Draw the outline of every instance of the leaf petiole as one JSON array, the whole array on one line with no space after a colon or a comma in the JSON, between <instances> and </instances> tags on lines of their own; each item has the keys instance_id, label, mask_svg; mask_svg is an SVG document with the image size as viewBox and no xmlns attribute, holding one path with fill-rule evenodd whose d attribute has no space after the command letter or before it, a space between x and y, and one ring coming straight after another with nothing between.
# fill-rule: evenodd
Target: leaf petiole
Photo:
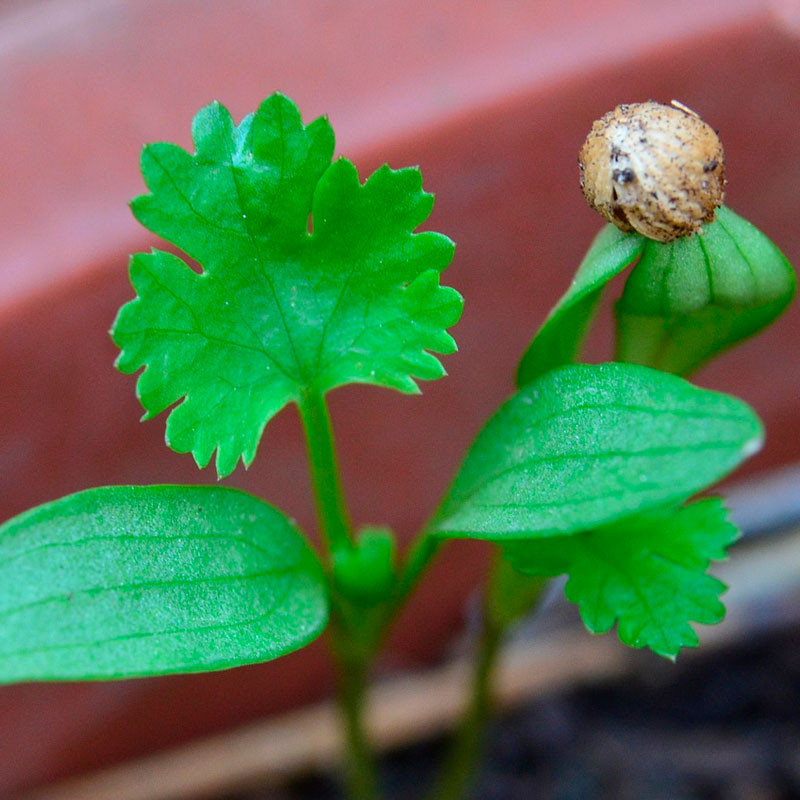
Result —
<instances>
[{"instance_id":1,"label":"leaf petiole","mask_svg":"<svg viewBox=\"0 0 800 800\"><path fill-rule=\"evenodd\" d=\"M344 498L329 413L322 393L308 387L300 396L298 403L301 418L304 428L311 475L321 534L326 545L329 556L340 551L353 549L352 529Z\"/></svg>"}]
</instances>

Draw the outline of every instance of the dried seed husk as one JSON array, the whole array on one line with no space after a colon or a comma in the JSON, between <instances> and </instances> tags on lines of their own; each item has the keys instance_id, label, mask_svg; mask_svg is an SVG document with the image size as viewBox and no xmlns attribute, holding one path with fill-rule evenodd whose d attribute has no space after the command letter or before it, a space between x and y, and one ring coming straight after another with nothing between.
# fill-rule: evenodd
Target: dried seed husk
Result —
<instances>
[{"instance_id":1,"label":"dried seed husk","mask_svg":"<svg viewBox=\"0 0 800 800\"><path fill-rule=\"evenodd\" d=\"M694 112L676 101L669 105L649 102L619 105L594 123L581 150L579 159L581 187L588 202L606 219L624 231L636 231L649 238L665 242L695 233L706 223L714 219L716 210L724 200L725 173L723 148L715 131Z\"/></svg>"}]
</instances>

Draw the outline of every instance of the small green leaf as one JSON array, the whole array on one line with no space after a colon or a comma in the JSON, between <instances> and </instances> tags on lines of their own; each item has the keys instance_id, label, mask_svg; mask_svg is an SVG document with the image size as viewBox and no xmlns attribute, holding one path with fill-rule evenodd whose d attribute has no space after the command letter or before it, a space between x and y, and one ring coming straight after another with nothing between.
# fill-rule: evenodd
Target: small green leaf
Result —
<instances>
[{"instance_id":1,"label":"small green leaf","mask_svg":"<svg viewBox=\"0 0 800 800\"><path fill-rule=\"evenodd\" d=\"M575 361L605 285L638 257L644 248L646 240L638 234L622 232L612 225L607 225L597 235L577 271L569 288L553 309L524 354L518 368L517 385L521 387L552 368Z\"/></svg>"},{"instance_id":2,"label":"small green leaf","mask_svg":"<svg viewBox=\"0 0 800 800\"><path fill-rule=\"evenodd\" d=\"M510 544L504 550L516 569L530 575L550 575L565 572L570 576L565 589L568 598L579 605L581 616L591 633L607 633L618 620L619 638L632 647L649 647L661 656L674 657L684 646L696 646L699 639L689 623L713 624L723 620L725 608L718 598L726 586L706 573L711 560L723 560L727 549L738 537L739 531L726 519L726 510L719 499L709 498L678 509L661 509L623 520L593 531L571 536Z\"/></svg>"},{"instance_id":3,"label":"small green leaf","mask_svg":"<svg viewBox=\"0 0 800 800\"><path fill-rule=\"evenodd\" d=\"M433 380L445 374L441 363L429 351L453 353L457 345L445 330L459 319L463 303L456 291L439 285L439 274L453 258L453 243L440 233L412 233L430 215L434 197L423 191L419 170L379 168L363 185L349 160L331 162L334 134L324 117L304 126L293 102L276 93L236 127L226 109L216 102L200 112L193 123L195 155L165 142L144 148L141 169L151 193L133 201L133 212L143 225L177 245L202 266L199 274L176 256L161 251L133 256L129 273L138 297L121 308L111 334L121 350L117 366L128 374L145 367L136 387L149 419L177 403L167 422L167 443L178 452L192 452L199 466L207 465L216 450L218 475L231 474L240 458L251 464L266 421L308 389L320 393L350 382L376 384L409 393L419 392L415 379Z\"/></svg>"},{"instance_id":4,"label":"small green leaf","mask_svg":"<svg viewBox=\"0 0 800 800\"><path fill-rule=\"evenodd\" d=\"M386 599L394 587L396 579L396 538L389 528L368 527L359 531L352 549L341 549L334 553L333 573L335 586L350 602L360 606L372 606Z\"/></svg>"},{"instance_id":5,"label":"small green leaf","mask_svg":"<svg viewBox=\"0 0 800 800\"><path fill-rule=\"evenodd\" d=\"M761 446L762 428L753 410L736 398L698 388L679 378L644 367L613 363L597 365L571 365L549 372L524 387L504 405L479 434L431 528L441 536L477 538L496 541L574 533L667 503L679 503L721 478Z\"/></svg>"},{"instance_id":6,"label":"small green leaf","mask_svg":"<svg viewBox=\"0 0 800 800\"><path fill-rule=\"evenodd\" d=\"M796 280L790 264L774 244L751 224L724 207L720 207L715 221L706 226L700 234L665 244L648 240L641 258L629 276L621 298L616 305L617 325L617 360L642 363L678 374L688 374L715 356L770 324L786 309L795 292Z\"/></svg>"},{"instance_id":7,"label":"small green leaf","mask_svg":"<svg viewBox=\"0 0 800 800\"><path fill-rule=\"evenodd\" d=\"M0 526L0 681L102 679L214 670L268 660L301 648L322 632L328 616L327 590L321 567L302 536L280 512L248 494L227 488L205 487L150 486L101 488L82 492L30 510Z\"/></svg>"}]
</instances>

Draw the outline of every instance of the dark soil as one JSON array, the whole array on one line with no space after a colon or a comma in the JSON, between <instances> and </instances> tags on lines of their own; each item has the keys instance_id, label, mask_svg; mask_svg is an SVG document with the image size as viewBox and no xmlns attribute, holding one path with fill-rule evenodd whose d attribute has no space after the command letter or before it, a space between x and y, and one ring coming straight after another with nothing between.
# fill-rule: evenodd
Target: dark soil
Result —
<instances>
[{"instance_id":1,"label":"dark soil","mask_svg":"<svg viewBox=\"0 0 800 800\"><path fill-rule=\"evenodd\" d=\"M487 761L478 778L473 800L793 800L800 797L800 628L734 649L683 658L675 665L645 659L640 674L614 683L545 696L497 722L491 730ZM391 800L416 800L422 797L442 752L443 742L416 746L394 754L383 762L383 775ZM250 796L236 800L343 800L332 778L323 777L298 783L282 791Z\"/></svg>"}]
</instances>

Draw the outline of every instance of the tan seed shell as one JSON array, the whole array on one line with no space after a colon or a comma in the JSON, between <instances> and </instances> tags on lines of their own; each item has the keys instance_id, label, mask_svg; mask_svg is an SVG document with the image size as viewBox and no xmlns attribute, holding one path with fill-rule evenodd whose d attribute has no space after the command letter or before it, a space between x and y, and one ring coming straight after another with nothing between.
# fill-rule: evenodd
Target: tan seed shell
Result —
<instances>
[{"instance_id":1,"label":"tan seed shell","mask_svg":"<svg viewBox=\"0 0 800 800\"><path fill-rule=\"evenodd\" d=\"M715 131L693 111L677 101L668 106L652 101L620 105L595 122L581 149L579 158L581 187L588 203L605 218L623 231L635 230L649 238L665 242L697 232L705 222L712 221L724 198L725 173L723 148Z\"/></svg>"}]
</instances>

